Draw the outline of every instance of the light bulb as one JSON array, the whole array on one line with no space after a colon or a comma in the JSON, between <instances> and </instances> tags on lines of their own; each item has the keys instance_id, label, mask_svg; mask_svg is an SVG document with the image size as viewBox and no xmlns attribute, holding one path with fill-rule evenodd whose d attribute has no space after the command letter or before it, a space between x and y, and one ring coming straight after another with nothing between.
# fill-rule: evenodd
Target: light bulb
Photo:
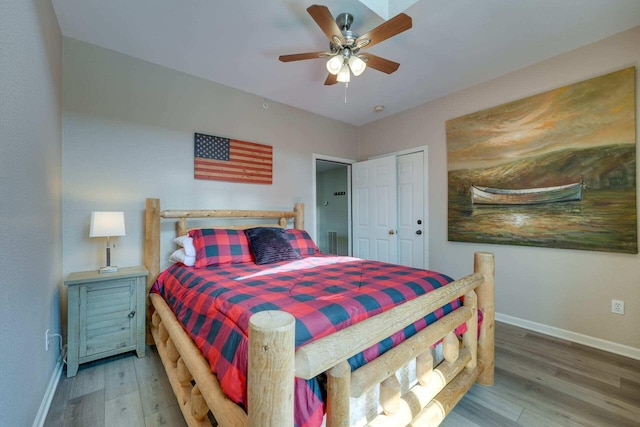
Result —
<instances>
[{"instance_id":1,"label":"light bulb","mask_svg":"<svg viewBox=\"0 0 640 427\"><path fill-rule=\"evenodd\" d=\"M347 83L350 82L350 73L349 66L345 63L342 67L337 75L337 81L339 82L343 82Z\"/></svg>"},{"instance_id":2,"label":"light bulb","mask_svg":"<svg viewBox=\"0 0 640 427\"><path fill-rule=\"evenodd\" d=\"M344 61L343 57L340 55L335 55L328 60L326 65L328 72L334 75L337 75L341 69L343 65Z\"/></svg>"},{"instance_id":3,"label":"light bulb","mask_svg":"<svg viewBox=\"0 0 640 427\"><path fill-rule=\"evenodd\" d=\"M366 68L366 63L362 59L355 55L352 55L349 60L349 64L351 71L354 75L354 76L358 76L362 74Z\"/></svg>"}]
</instances>

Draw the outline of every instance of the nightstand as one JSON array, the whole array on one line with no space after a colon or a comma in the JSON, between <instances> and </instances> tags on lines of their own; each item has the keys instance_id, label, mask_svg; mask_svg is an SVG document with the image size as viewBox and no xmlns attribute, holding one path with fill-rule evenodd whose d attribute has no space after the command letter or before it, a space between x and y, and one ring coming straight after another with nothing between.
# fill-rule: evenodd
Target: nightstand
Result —
<instances>
[{"instance_id":1,"label":"nightstand","mask_svg":"<svg viewBox=\"0 0 640 427\"><path fill-rule=\"evenodd\" d=\"M120 268L117 272L100 274L97 270L71 273L64 282L68 289L68 338L67 361L67 377L76 376L79 364L125 352L135 350L138 357L145 357L145 336L146 278L148 271L143 267Z\"/></svg>"}]
</instances>

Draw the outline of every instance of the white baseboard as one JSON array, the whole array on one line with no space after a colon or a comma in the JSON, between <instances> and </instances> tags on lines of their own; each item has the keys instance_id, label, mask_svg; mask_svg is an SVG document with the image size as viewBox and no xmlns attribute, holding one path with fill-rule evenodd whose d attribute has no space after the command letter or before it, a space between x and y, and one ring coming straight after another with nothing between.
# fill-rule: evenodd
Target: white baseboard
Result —
<instances>
[{"instance_id":1,"label":"white baseboard","mask_svg":"<svg viewBox=\"0 0 640 427\"><path fill-rule=\"evenodd\" d=\"M507 315L496 313L495 319L502 322L541 333L605 351L635 359L640 361L640 349L616 343L601 339L570 331Z\"/></svg>"},{"instance_id":2,"label":"white baseboard","mask_svg":"<svg viewBox=\"0 0 640 427\"><path fill-rule=\"evenodd\" d=\"M43 427L51 404L63 371L64 363L64 352L62 352L57 362L51 377L44 396L37 414L32 427Z\"/></svg>"}]
</instances>

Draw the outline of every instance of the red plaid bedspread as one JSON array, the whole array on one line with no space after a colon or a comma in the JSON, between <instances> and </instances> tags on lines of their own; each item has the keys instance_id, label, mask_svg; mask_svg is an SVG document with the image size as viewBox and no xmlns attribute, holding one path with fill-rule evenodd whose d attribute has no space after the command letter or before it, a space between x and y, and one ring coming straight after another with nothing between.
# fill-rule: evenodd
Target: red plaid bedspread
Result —
<instances>
[{"instance_id":1,"label":"red plaid bedspread","mask_svg":"<svg viewBox=\"0 0 640 427\"><path fill-rule=\"evenodd\" d=\"M291 313L296 319L296 347L330 334L449 283L452 279L439 273L347 257L313 256L298 260L260 266L253 263L233 264L197 269L176 263L160 274L151 291L162 295L183 326L210 364L212 370L217 376L225 393L234 401L246 407L247 342L249 317L254 313L265 310L281 310ZM296 379L295 423L299 427L319 426L322 421L324 410L323 395L324 391L316 379L307 381ZM349 360L353 370L357 368L461 305L456 300L435 311L420 321Z\"/></svg>"}]
</instances>

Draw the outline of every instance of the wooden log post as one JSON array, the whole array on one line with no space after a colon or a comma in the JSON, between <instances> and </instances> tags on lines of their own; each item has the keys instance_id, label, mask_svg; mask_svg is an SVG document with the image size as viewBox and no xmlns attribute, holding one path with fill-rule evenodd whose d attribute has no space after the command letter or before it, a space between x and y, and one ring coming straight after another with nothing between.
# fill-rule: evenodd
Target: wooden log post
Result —
<instances>
[{"instance_id":1,"label":"wooden log post","mask_svg":"<svg viewBox=\"0 0 640 427\"><path fill-rule=\"evenodd\" d=\"M480 335L478 341L478 352L477 356L478 362L482 370L477 381L483 385L492 385L494 382L494 352L495 320L495 281L494 277L495 273L495 263L493 253L477 252L474 257L474 272L482 274L485 280L481 283L476 290L478 301L478 309L482 311L483 315L483 322L480 329Z\"/></svg>"},{"instance_id":2,"label":"wooden log post","mask_svg":"<svg viewBox=\"0 0 640 427\"><path fill-rule=\"evenodd\" d=\"M443 356L445 360L449 363L454 363L458 359L460 347L458 339L454 332L446 334L443 340Z\"/></svg>"},{"instance_id":3,"label":"wooden log post","mask_svg":"<svg viewBox=\"0 0 640 427\"><path fill-rule=\"evenodd\" d=\"M191 385L192 376L181 356L178 360L176 368L177 368L177 378L180 383L183 387Z\"/></svg>"},{"instance_id":4,"label":"wooden log post","mask_svg":"<svg viewBox=\"0 0 640 427\"><path fill-rule=\"evenodd\" d=\"M280 311L265 311L254 314L249 321L248 376L247 380L248 398L248 418L250 427L287 426L294 426L294 387L295 333L295 319L291 314Z\"/></svg>"},{"instance_id":5,"label":"wooden log post","mask_svg":"<svg viewBox=\"0 0 640 427\"><path fill-rule=\"evenodd\" d=\"M157 312L154 311L151 318L152 320L152 326L156 328L158 327L161 322L161 319Z\"/></svg>"},{"instance_id":6,"label":"wooden log post","mask_svg":"<svg viewBox=\"0 0 640 427\"><path fill-rule=\"evenodd\" d=\"M385 415L392 415L397 412L400 406L401 390L401 386L395 374L380 382L379 397L379 401Z\"/></svg>"},{"instance_id":7,"label":"wooden log post","mask_svg":"<svg viewBox=\"0 0 640 427\"><path fill-rule=\"evenodd\" d=\"M327 373L327 427L348 427L350 420L350 390L351 370L348 362L344 361L332 368Z\"/></svg>"},{"instance_id":8,"label":"wooden log post","mask_svg":"<svg viewBox=\"0 0 640 427\"><path fill-rule=\"evenodd\" d=\"M296 215L294 219L294 228L296 229L303 230L304 228L304 204L302 203L296 203L294 207L294 211Z\"/></svg>"},{"instance_id":9,"label":"wooden log post","mask_svg":"<svg viewBox=\"0 0 640 427\"><path fill-rule=\"evenodd\" d=\"M160 272L160 199L146 199L145 220L145 249L144 258L145 266L149 272L146 285L146 296L151 288ZM147 297L146 304L146 343L150 345L154 344L153 337L150 330L151 320L155 308Z\"/></svg>"},{"instance_id":10,"label":"wooden log post","mask_svg":"<svg viewBox=\"0 0 640 427\"><path fill-rule=\"evenodd\" d=\"M468 349L471 355L471 359L467 367L469 369L474 369L477 365L477 354L478 332L477 301L477 296L474 290L464 295L464 306L470 308L472 312L472 317L466 322L467 330L462 337L464 348Z\"/></svg>"},{"instance_id":11,"label":"wooden log post","mask_svg":"<svg viewBox=\"0 0 640 427\"><path fill-rule=\"evenodd\" d=\"M180 354L175 345L172 339L169 337L166 341L166 345L167 355L169 359L173 365L174 369L177 365L178 359L180 358Z\"/></svg>"},{"instance_id":12,"label":"wooden log post","mask_svg":"<svg viewBox=\"0 0 640 427\"><path fill-rule=\"evenodd\" d=\"M181 218L177 221L176 228L176 232L177 236L183 236L188 234L187 219L185 218Z\"/></svg>"},{"instance_id":13,"label":"wooden log post","mask_svg":"<svg viewBox=\"0 0 640 427\"><path fill-rule=\"evenodd\" d=\"M163 322L160 322L158 326L158 336L161 342L165 343L169 337L169 334Z\"/></svg>"},{"instance_id":14,"label":"wooden log post","mask_svg":"<svg viewBox=\"0 0 640 427\"><path fill-rule=\"evenodd\" d=\"M209 411L207 404L205 401L197 384L191 389L191 398L190 400L191 408L190 408L193 418L199 421L204 419Z\"/></svg>"},{"instance_id":15,"label":"wooden log post","mask_svg":"<svg viewBox=\"0 0 640 427\"><path fill-rule=\"evenodd\" d=\"M433 357L429 349L416 357L416 375L420 385L425 386L429 383L430 378L433 372Z\"/></svg>"}]
</instances>

